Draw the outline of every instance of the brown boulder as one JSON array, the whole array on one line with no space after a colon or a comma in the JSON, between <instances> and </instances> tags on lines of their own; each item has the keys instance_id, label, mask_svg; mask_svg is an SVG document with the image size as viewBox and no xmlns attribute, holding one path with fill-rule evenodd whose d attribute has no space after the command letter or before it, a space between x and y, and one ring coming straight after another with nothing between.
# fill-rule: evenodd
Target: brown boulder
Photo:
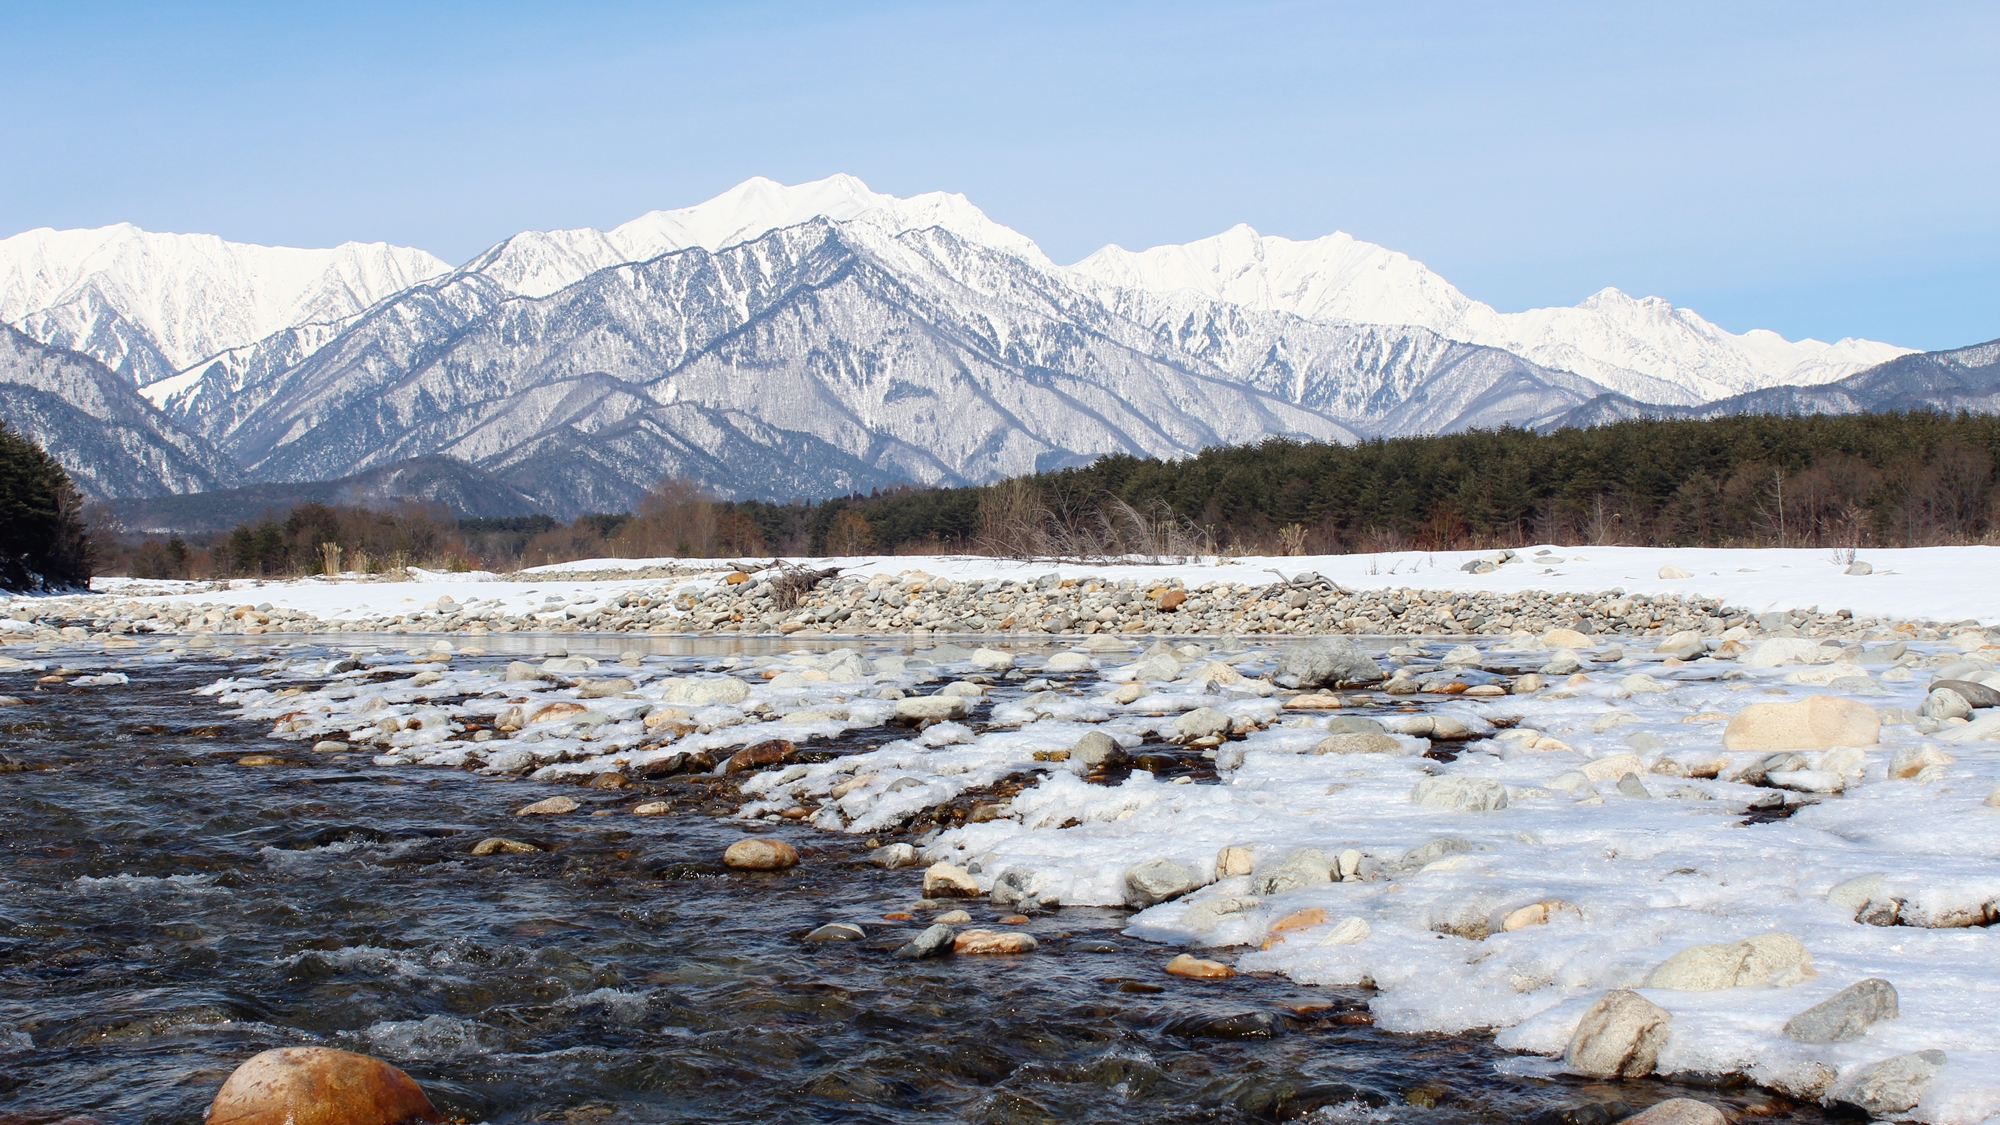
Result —
<instances>
[{"instance_id":1,"label":"brown boulder","mask_svg":"<svg viewBox=\"0 0 2000 1125\"><path fill-rule=\"evenodd\" d=\"M758 838L748 838L734 843L725 851L724 862L727 867L746 870L778 870L796 866L800 860L798 852L789 844L781 840Z\"/></svg>"},{"instance_id":2,"label":"brown boulder","mask_svg":"<svg viewBox=\"0 0 2000 1125\"><path fill-rule=\"evenodd\" d=\"M752 745L736 752L725 763L723 769L725 774L761 769L782 764L790 760L796 753L794 745L787 740L773 739Z\"/></svg>"},{"instance_id":3,"label":"brown boulder","mask_svg":"<svg viewBox=\"0 0 2000 1125\"><path fill-rule=\"evenodd\" d=\"M244 1062L227 1078L208 1110L204 1125L403 1125L410 1122L438 1123L445 1120L414 1081L400 1069L372 1057L323 1047L295 1047L265 1051Z\"/></svg>"}]
</instances>

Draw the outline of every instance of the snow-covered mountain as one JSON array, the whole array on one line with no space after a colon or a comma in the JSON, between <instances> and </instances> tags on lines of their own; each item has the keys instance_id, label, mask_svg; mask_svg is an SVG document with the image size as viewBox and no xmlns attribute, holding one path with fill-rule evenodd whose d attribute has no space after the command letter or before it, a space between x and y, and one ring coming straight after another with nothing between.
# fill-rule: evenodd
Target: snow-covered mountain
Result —
<instances>
[{"instance_id":1,"label":"snow-covered mountain","mask_svg":"<svg viewBox=\"0 0 2000 1125\"><path fill-rule=\"evenodd\" d=\"M1689 405L1767 387L1827 383L1912 351L1906 348L1858 339L1789 341L1765 329L1736 335L1658 297L1635 298L1608 287L1573 307L1541 308L1508 315L1467 297L1438 274L1408 256L1340 233L1304 242L1260 234L1244 224L1209 238L1135 252L1109 245L1073 266L1074 272L1108 286L1164 294L1189 293L1254 309L1284 311L1310 320L1424 327L1446 338L1504 349L1553 369L1571 371L1640 401Z\"/></svg>"},{"instance_id":2,"label":"snow-covered mountain","mask_svg":"<svg viewBox=\"0 0 2000 1125\"><path fill-rule=\"evenodd\" d=\"M347 319L385 297L449 270L448 264L420 250L377 243L346 243L330 249L271 247L228 242L212 235L149 233L127 223L90 230L32 230L0 241L0 319L45 343L90 355L140 386L166 379L224 350L250 345L288 327Z\"/></svg>"},{"instance_id":3,"label":"snow-covered mountain","mask_svg":"<svg viewBox=\"0 0 2000 1125\"><path fill-rule=\"evenodd\" d=\"M144 411L120 402L122 426L154 429L161 448L217 457L206 473L134 471L96 486L106 496L206 488L239 472L245 481L327 481L435 455L458 459L560 515L624 506L664 473L689 474L728 494L783 499L896 483L972 483L1122 452L1165 457L1277 435L1337 440L1511 424L1544 425L1609 402L1685 408L1759 387L1836 379L1906 350L1864 341L1790 343L1768 332L1733 335L1665 302L1604 291L1574 308L1503 314L1470 299L1417 261L1341 234L1299 243L1237 227L1212 239L1133 254L1111 246L1070 268L1052 263L1029 238L991 220L961 195L936 192L901 200L840 175L796 186L755 178L697 206L651 213L605 232L585 228L516 234L455 269L417 250L357 244L315 251L243 246L204 236L154 235L131 228L31 233L0 242L0 316L46 347L142 384ZM80 441L73 417L51 431L52 441ZM101 393L78 416L114 411Z\"/></svg>"}]
</instances>

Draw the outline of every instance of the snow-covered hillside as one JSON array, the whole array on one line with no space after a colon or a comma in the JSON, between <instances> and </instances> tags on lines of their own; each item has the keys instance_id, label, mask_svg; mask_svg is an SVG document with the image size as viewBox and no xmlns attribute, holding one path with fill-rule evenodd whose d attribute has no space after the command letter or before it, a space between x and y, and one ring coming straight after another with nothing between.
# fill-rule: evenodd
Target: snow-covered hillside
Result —
<instances>
[{"instance_id":1,"label":"snow-covered hillside","mask_svg":"<svg viewBox=\"0 0 2000 1125\"><path fill-rule=\"evenodd\" d=\"M1546 367L1577 373L1639 401L1692 404L1777 385L1815 385L1840 379L1913 350L1860 339L1788 341L1767 329L1735 335L1659 297L1635 298L1608 287L1576 305L1506 314L1470 298L1428 267L1402 254L1340 232L1305 242L1261 234L1241 224L1211 238L1135 252L1108 245L1071 268L1103 285L1161 293L1191 292L1254 309L1278 310L1313 320L1427 327L1445 338L1509 350Z\"/></svg>"},{"instance_id":2,"label":"snow-covered hillside","mask_svg":"<svg viewBox=\"0 0 2000 1125\"><path fill-rule=\"evenodd\" d=\"M344 319L419 281L445 273L450 265L424 251L378 243L346 243L326 250L271 247L229 242L213 235L148 233L128 223L87 230L35 229L0 241L0 321L15 325L42 342L87 354L142 385L163 379L224 350L248 345L291 326Z\"/></svg>"}]
</instances>

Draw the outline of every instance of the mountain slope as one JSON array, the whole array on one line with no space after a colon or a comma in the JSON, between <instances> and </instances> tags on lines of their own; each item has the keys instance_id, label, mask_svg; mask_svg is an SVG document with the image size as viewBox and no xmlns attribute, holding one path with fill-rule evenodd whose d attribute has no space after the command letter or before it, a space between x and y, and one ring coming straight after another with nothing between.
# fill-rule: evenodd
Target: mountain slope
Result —
<instances>
[{"instance_id":1,"label":"mountain slope","mask_svg":"<svg viewBox=\"0 0 2000 1125\"><path fill-rule=\"evenodd\" d=\"M442 504L460 518L489 518L536 514L535 502L478 469L440 456L399 462L350 477L322 482L257 484L209 492L113 500L108 506L112 517L128 531L147 534L198 534L223 531L273 512L284 512L299 504L315 503L388 507L403 503Z\"/></svg>"},{"instance_id":2,"label":"mountain slope","mask_svg":"<svg viewBox=\"0 0 2000 1125\"><path fill-rule=\"evenodd\" d=\"M86 356L45 345L10 327L0 326L0 416L34 439L60 461L86 496L105 499L208 490L235 483L236 467L208 442L187 432L137 394L125 378Z\"/></svg>"},{"instance_id":3,"label":"mountain slope","mask_svg":"<svg viewBox=\"0 0 2000 1125\"><path fill-rule=\"evenodd\" d=\"M0 321L18 326L40 341L91 355L139 386L166 378L226 349L246 346L289 326L345 319L414 283L447 271L449 265L423 251L377 243L347 243L325 250L235 244L210 235L162 234L120 224L92 230L32 230L0 241Z\"/></svg>"},{"instance_id":4,"label":"mountain slope","mask_svg":"<svg viewBox=\"0 0 2000 1125\"><path fill-rule=\"evenodd\" d=\"M1686 405L1769 386L1827 383L1909 351L1889 345L1847 338L1831 345L1810 339L1793 342L1762 329L1736 336L1659 298L1636 299L1607 288L1572 308L1547 308L1506 315L1469 298L1428 268L1404 255L1339 233L1305 242L1263 235L1241 224L1211 238L1135 252L1108 245L1071 268L1099 284L1163 294L1189 292L1259 310L1283 311L1309 320L1420 326L1449 339L1504 349L1549 368L1573 372L1639 400Z\"/></svg>"}]
</instances>

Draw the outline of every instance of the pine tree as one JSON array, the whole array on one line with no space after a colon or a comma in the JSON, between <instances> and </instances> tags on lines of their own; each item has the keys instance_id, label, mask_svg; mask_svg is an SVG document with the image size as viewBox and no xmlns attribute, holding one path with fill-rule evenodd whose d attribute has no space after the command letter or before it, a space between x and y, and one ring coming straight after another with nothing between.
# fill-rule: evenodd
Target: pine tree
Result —
<instances>
[{"instance_id":1,"label":"pine tree","mask_svg":"<svg viewBox=\"0 0 2000 1125\"><path fill-rule=\"evenodd\" d=\"M64 469L32 440L20 435L0 420L0 588L20 592L88 587L95 552L82 516L83 500Z\"/></svg>"}]
</instances>

